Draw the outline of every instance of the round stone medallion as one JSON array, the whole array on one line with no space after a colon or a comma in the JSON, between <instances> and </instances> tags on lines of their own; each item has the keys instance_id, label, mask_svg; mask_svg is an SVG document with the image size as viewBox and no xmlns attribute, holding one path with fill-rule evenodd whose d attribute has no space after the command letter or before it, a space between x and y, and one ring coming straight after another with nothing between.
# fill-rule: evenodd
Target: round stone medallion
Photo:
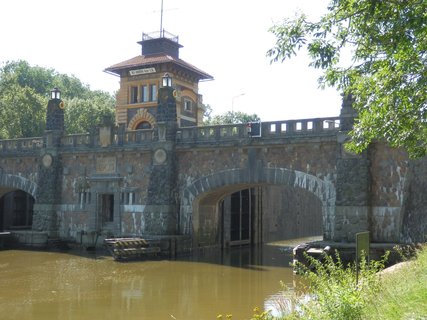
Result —
<instances>
[{"instance_id":1,"label":"round stone medallion","mask_svg":"<svg viewBox=\"0 0 427 320\"><path fill-rule=\"evenodd\" d=\"M52 164L53 159L51 155L49 154L45 154L42 158L42 162L43 166L47 168L51 166Z\"/></svg>"},{"instance_id":2,"label":"round stone medallion","mask_svg":"<svg viewBox=\"0 0 427 320\"><path fill-rule=\"evenodd\" d=\"M157 149L154 153L154 160L156 164L162 164L166 161L167 157L167 154L165 150L163 149Z\"/></svg>"}]
</instances>

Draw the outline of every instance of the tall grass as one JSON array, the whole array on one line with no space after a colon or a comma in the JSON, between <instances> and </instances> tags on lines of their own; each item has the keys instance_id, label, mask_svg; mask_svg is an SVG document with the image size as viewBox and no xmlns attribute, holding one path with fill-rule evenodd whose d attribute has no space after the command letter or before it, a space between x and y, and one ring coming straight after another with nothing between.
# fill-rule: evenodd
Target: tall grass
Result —
<instances>
[{"instance_id":1,"label":"tall grass","mask_svg":"<svg viewBox=\"0 0 427 320\"><path fill-rule=\"evenodd\" d=\"M392 272L386 272L381 274L382 289L367 307L366 319L399 319L423 320L427 319L427 245L424 245L417 253L415 258L402 264L401 266Z\"/></svg>"},{"instance_id":2,"label":"tall grass","mask_svg":"<svg viewBox=\"0 0 427 320\"><path fill-rule=\"evenodd\" d=\"M374 261L368 262L364 259L360 262L358 276L356 270L356 264L352 264L344 265L338 253L334 256L324 256L323 261L319 261L310 257L306 257L311 265L309 267L299 266L303 273L303 277L308 284L306 289L311 298L305 303L300 303L296 310L291 314L282 318L285 319L330 320L330 319L341 320L353 319L351 320L365 319L367 307L378 293L381 289L381 282L376 273L383 268L386 257L381 261Z\"/></svg>"}]
</instances>

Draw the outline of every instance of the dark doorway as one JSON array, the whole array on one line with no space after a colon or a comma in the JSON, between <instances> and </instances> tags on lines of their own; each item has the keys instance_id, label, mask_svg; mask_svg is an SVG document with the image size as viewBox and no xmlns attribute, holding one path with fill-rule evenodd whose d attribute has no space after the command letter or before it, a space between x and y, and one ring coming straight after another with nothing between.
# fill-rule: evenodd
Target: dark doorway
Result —
<instances>
[{"instance_id":1,"label":"dark doorway","mask_svg":"<svg viewBox=\"0 0 427 320\"><path fill-rule=\"evenodd\" d=\"M231 217L230 224L230 245L238 245L247 244L251 243L252 225L252 217L254 210L254 197L252 189L246 189L233 193L231 196L230 207L231 205L230 212Z\"/></svg>"},{"instance_id":2,"label":"dark doorway","mask_svg":"<svg viewBox=\"0 0 427 320\"><path fill-rule=\"evenodd\" d=\"M0 230L9 229L31 229L32 225L33 212L34 198L29 194L20 190L16 190L18 191L13 191L6 194L0 198Z\"/></svg>"},{"instance_id":3,"label":"dark doorway","mask_svg":"<svg viewBox=\"0 0 427 320\"><path fill-rule=\"evenodd\" d=\"M103 223L113 222L114 220L114 195L112 194L101 194L99 197L100 207L100 211L102 222Z\"/></svg>"}]
</instances>

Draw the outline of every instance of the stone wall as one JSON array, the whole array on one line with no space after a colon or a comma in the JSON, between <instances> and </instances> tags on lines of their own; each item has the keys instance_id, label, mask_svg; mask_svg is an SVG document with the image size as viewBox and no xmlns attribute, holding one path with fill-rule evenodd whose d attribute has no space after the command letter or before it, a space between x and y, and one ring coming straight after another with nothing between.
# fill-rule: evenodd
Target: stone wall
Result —
<instances>
[{"instance_id":1,"label":"stone wall","mask_svg":"<svg viewBox=\"0 0 427 320\"><path fill-rule=\"evenodd\" d=\"M112 131L106 137L99 133L64 136L57 139L59 146L49 145L49 139L32 138L0 141L0 193L20 188L36 197L35 212L40 217L33 226L37 229L57 229L61 237L76 238L82 230L88 232L103 230L117 234L182 234L197 237L203 244L219 244L220 222L217 203L233 192L247 188L263 188L269 206L264 207L265 217L264 240L280 239L282 233L305 234L302 230L293 228L299 223L317 224L321 218L325 238L351 242L355 232L367 229L371 231L373 241L392 242L401 240L418 241L426 233L425 202L426 160L409 161L404 152L389 148L380 143L374 144L367 153L357 156L343 153L342 141L338 135L337 119L306 119L262 123L262 138L249 137L244 124L206 127L179 128L174 141L174 129L166 124L162 135L160 126L152 130L126 131ZM114 201L114 221L103 223L100 219L99 194L111 194ZM55 157L49 167L43 167L42 158L50 151ZM49 182L56 174L59 178L59 186ZM291 215L294 225L285 222Z\"/></svg>"},{"instance_id":2,"label":"stone wall","mask_svg":"<svg viewBox=\"0 0 427 320\"><path fill-rule=\"evenodd\" d=\"M413 160L409 162L408 169L407 180L405 184L405 190L403 204L402 233L402 240L408 243L427 242L427 198L426 194L427 188L427 158L417 160Z\"/></svg>"},{"instance_id":3,"label":"stone wall","mask_svg":"<svg viewBox=\"0 0 427 320\"><path fill-rule=\"evenodd\" d=\"M402 207L404 200L405 189L407 188L408 180L408 156L404 151L391 148L383 143L375 143L370 146L369 151L371 183L370 188L370 204L371 208L370 217L370 228L372 240L376 242L401 242L401 228L403 211Z\"/></svg>"},{"instance_id":4,"label":"stone wall","mask_svg":"<svg viewBox=\"0 0 427 320\"><path fill-rule=\"evenodd\" d=\"M262 214L263 236L263 241L267 242L298 238L316 235L323 235L322 204L318 198L305 190L298 188L271 186L262 188Z\"/></svg>"}]
</instances>

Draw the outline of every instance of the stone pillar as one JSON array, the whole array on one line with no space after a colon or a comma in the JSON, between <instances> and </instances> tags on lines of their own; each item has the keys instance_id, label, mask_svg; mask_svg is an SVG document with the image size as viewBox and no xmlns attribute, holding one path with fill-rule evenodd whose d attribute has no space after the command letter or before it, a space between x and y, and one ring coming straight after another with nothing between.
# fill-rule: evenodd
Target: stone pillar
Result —
<instances>
[{"instance_id":1,"label":"stone pillar","mask_svg":"<svg viewBox=\"0 0 427 320\"><path fill-rule=\"evenodd\" d=\"M334 241L355 242L355 233L369 230L370 200L370 185L371 181L370 166L370 162L366 151L360 154L353 154L346 152L344 145L348 139L348 132L352 129L356 113L352 106L353 99L351 95L343 96L343 102L340 115L341 119L341 131L338 135L338 142L340 146L340 150L337 160L337 172L335 214L333 236Z\"/></svg>"},{"instance_id":2,"label":"stone pillar","mask_svg":"<svg viewBox=\"0 0 427 320\"><path fill-rule=\"evenodd\" d=\"M174 90L170 87L164 87L159 89L158 96L157 125L157 142L152 144L152 162L147 194L146 206L144 212L145 217L148 221L147 225L150 233L160 235L169 235L176 234L178 222L178 214L176 176L175 144L177 127L176 102L173 94Z\"/></svg>"},{"instance_id":3,"label":"stone pillar","mask_svg":"<svg viewBox=\"0 0 427 320\"><path fill-rule=\"evenodd\" d=\"M44 147L41 151L39 160L38 171L38 179L37 183L38 187L35 198L35 203L33 209L33 224L32 229L36 231L46 231L50 237L58 237L57 214L57 207L61 202L61 190L62 164L61 157L58 151L59 149L64 128L64 104L62 100L58 99L52 99L48 101L46 121L46 130L44 136Z\"/></svg>"}]
</instances>

